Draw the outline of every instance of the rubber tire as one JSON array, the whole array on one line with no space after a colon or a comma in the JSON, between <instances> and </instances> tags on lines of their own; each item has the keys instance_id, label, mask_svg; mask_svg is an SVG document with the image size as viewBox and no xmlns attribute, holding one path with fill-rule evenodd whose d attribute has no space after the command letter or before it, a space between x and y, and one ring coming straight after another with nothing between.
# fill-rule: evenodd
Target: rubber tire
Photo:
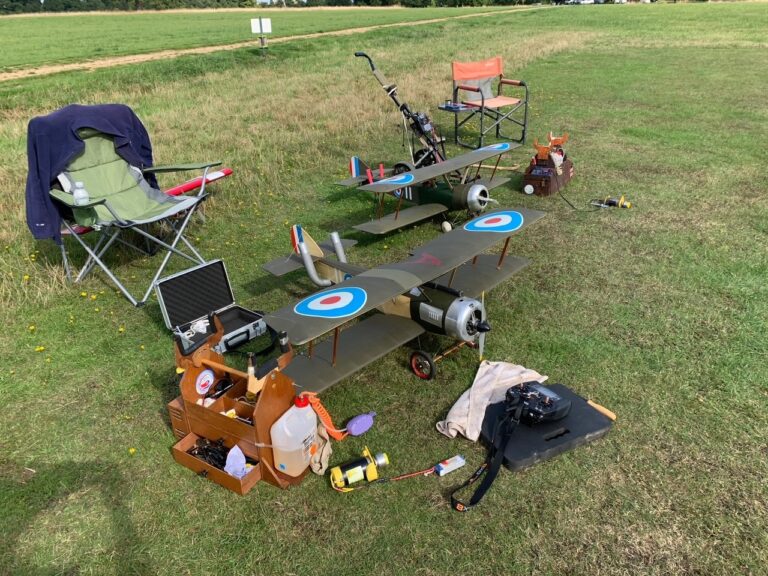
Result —
<instances>
[{"instance_id":1,"label":"rubber tire","mask_svg":"<svg viewBox=\"0 0 768 576\"><path fill-rule=\"evenodd\" d=\"M432 165L436 163L433 151L426 148L418 149L414 154L414 162L418 165L423 156L427 158L421 162L420 167L426 167Z\"/></svg>"},{"instance_id":2,"label":"rubber tire","mask_svg":"<svg viewBox=\"0 0 768 576\"><path fill-rule=\"evenodd\" d=\"M418 377L424 380L429 380L433 379L436 373L436 366L432 357L429 353L419 350L412 352L410 359L410 366L413 373Z\"/></svg>"},{"instance_id":3,"label":"rubber tire","mask_svg":"<svg viewBox=\"0 0 768 576\"><path fill-rule=\"evenodd\" d=\"M409 162L397 162L393 167L393 175L398 175L404 173L413 171L415 168L413 164Z\"/></svg>"}]
</instances>

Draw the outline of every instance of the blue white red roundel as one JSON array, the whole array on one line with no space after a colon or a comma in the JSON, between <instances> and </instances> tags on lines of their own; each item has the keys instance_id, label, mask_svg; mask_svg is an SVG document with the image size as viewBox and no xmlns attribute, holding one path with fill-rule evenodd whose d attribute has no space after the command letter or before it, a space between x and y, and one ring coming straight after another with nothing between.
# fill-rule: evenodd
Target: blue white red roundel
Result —
<instances>
[{"instance_id":1,"label":"blue white red roundel","mask_svg":"<svg viewBox=\"0 0 768 576\"><path fill-rule=\"evenodd\" d=\"M363 308L367 300L367 292L360 287L347 287L328 290L309 297L296 304L293 311L299 315L322 318L342 318L354 315Z\"/></svg>"},{"instance_id":2,"label":"blue white red roundel","mask_svg":"<svg viewBox=\"0 0 768 576\"><path fill-rule=\"evenodd\" d=\"M504 152L510 150L511 144L506 142L504 143L498 143L489 145L479 149L481 151L493 151Z\"/></svg>"},{"instance_id":3,"label":"blue white red roundel","mask_svg":"<svg viewBox=\"0 0 768 576\"><path fill-rule=\"evenodd\" d=\"M467 223L464 227L465 230L472 232L486 232L509 233L513 232L521 228L524 222L523 215L515 211L509 210L496 212L477 218Z\"/></svg>"},{"instance_id":4,"label":"blue white red roundel","mask_svg":"<svg viewBox=\"0 0 768 576\"><path fill-rule=\"evenodd\" d=\"M197 377L196 382L196 390L198 394L202 395L206 395L209 390L215 381L215 375L212 369L206 369L201 372Z\"/></svg>"},{"instance_id":5,"label":"blue white red roundel","mask_svg":"<svg viewBox=\"0 0 768 576\"><path fill-rule=\"evenodd\" d=\"M400 185L405 185L409 184L414 181L414 177L412 173L405 173L401 174L384 179L379 181L379 183L395 184Z\"/></svg>"}]
</instances>

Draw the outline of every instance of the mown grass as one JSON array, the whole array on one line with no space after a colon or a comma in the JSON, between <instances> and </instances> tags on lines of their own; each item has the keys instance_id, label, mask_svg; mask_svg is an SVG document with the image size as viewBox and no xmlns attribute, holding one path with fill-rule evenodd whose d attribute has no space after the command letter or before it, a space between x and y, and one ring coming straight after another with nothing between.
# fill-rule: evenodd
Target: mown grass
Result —
<instances>
[{"instance_id":1,"label":"mown grass","mask_svg":"<svg viewBox=\"0 0 768 576\"><path fill-rule=\"evenodd\" d=\"M766 306L766 206L763 161L755 145L768 137L761 71L768 64L763 39L752 34L768 20L763 4L577 7L275 46L266 59L251 49L91 73L73 73L0 87L0 210L8 223L0 232L3 367L0 376L0 503L5 541L0 564L5 573L382 574L764 574L768 558ZM614 409L620 418L607 438L519 474L502 473L480 508L463 516L450 511L445 494L484 459L482 447L441 437L433 427L472 380L476 363L466 352L442 362L435 382L419 383L405 369L405 352L395 352L325 393L324 402L339 421L371 409L380 415L365 437L335 444L334 463L357 455L364 445L390 454L392 474L421 468L457 452L467 456L468 468L443 479L417 479L342 496L316 476L285 493L263 484L242 499L174 464L164 405L176 393L171 340L155 303L135 311L96 276L77 288L63 284L54 246L32 241L23 223L25 127L29 118L70 102L124 101L136 109L152 133L158 163L220 156L237 171L210 200L207 222L194 226L204 256L225 258L239 303L257 309L276 309L312 288L301 276L272 280L258 266L286 251L288 226L298 220L319 239L332 229L345 230L370 214L370 200L334 187L350 154L388 161L402 158L397 114L354 51L365 48L414 108L431 110L437 123L449 123L434 107L449 94L449 60L503 54L509 74L525 78L533 88L532 135L568 131L577 174L565 193L578 206L595 196L627 194L636 206L628 211L574 212L557 198L525 198L512 186L495 194L504 205L546 209L548 218L512 240L512 252L533 259L531 267L490 295L489 357L531 367ZM439 232L429 223L374 242L362 236L350 259L368 265L395 259ZM120 273L148 279L154 262L117 262ZM518 150L508 162L525 163L532 150Z\"/></svg>"},{"instance_id":2,"label":"mown grass","mask_svg":"<svg viewBox=\"0 0 768 576\"><path fill-rule=\"evenodd\" d=\"M266 10L165 12L72 14L58 17L48 16L0 17L0 51L3 55L0 70L6 70L95 59L132 54L142 54L156 51L228 44L255 40L250 28L250 18L272 18L273 32L271 38L332 31L365 26L382 25L495 11L509 7L468 7L464 8L429 8L417 10L403 8L379 9L354 8L315 11L270 9Z\"/></svg>"}]
</instances>

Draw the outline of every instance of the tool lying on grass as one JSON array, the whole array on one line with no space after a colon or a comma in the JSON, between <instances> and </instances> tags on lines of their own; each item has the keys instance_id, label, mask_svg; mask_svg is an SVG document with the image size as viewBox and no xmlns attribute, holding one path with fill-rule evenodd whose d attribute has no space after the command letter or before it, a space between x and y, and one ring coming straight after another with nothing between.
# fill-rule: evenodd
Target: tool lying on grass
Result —
<instances>
[{"instance_id":1,"label":"tool lying on grass","mask_svg":"<svg viewBox=\"0 0 768 576\"><path fill-rule=\"evenodd\" d=\"M632 203L626 199L624 195L618 198L612 197L607 197L601 200L599 199L595 199L591 201L591 205L603 208L615 207L622 208L632 208Z\"/></svg>"},{"instance_id":2,"label":"tool lying on grass","mask_svg":"<svg viewBox=\"0 0 768 576\"><path fill-rule=\"evenodd\" d=\"M389 465L389 457L384 453L372 454L366 446L361 457L343 465L332 468L330 472L331 484L336 491L343 492L349 492L359 489L368 487L374 484L398 481L419 476L428 476L434 474L441 476L445 475L465 465L464 457L458 455L443 461L429 468L388 478L379 477L379 468ZM350 486L363 480L368 483L356 488Z\"/></svg>"}]
</instances>

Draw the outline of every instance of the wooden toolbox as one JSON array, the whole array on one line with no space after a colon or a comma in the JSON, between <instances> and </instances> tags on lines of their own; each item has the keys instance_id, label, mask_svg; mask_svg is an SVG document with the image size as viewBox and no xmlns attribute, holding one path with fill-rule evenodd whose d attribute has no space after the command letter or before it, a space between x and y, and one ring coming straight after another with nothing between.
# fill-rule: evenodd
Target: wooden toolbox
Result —
<instances>
[{"instance_id":1,"label":"wooden toolbox","mask_svg":"<svg viewBox=\"0 0 768 576\"><path fill-rule=\"evenodd\" d=\"M280 472L274 467L270 430L275 421L293 405L295 394L293 381L280 370L291 360L292 351L284 353L276 360L270 361L274 368L265 375L263 387L253 403L246 402L247 374L224 364L224 357L214 349L214 343L219 341L225 328L215 315L213 321L216 332L210 335L207 341L186 355L176 342L176 364L183 372L180 384L181 394L167 405L172 429L179 441L173 446L173 455L177 462L197 473L204 473L211 480L239 494L246 494L260 479L281 488L300 483L305 473L295 478ZM225 447L232 448L236 443L246 456L255 463L254 468L242 479L235 478L188 453L200 437L214 442L222 440ZM222 381L233 384L206 407L202 403ZM235 418L223 413L234 409Z\"/></svg>"}]
</instances>

